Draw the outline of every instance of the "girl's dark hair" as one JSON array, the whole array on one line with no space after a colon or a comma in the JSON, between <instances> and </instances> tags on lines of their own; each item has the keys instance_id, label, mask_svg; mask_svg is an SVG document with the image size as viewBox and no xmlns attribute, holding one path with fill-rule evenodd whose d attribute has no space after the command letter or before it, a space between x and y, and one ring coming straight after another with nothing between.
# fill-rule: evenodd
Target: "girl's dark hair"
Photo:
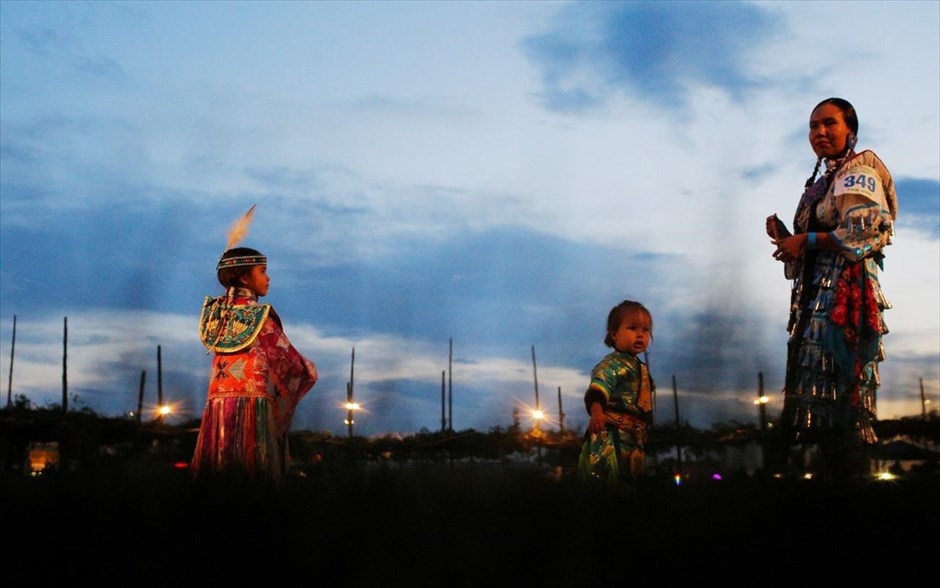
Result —
<instances>
[{"instance_id":1,"label":"girl's dark hair","mask_svg":"<svg viewBox=\"0 0 940 588\"><path fill-rule=\"evenodd\" d=\"M639 302L628 300L624 300L610 310L607 321L607 327L604 344L609 347L614 348L613 334L620 326L625 316L636 313L639 314L644 314L649 318L650 322L651 334L652 332L653 320L650 312L644 305Z\"/></svg>"},{"instance_id":2,"label":"girl's dark hair","mask_svg":"<svg viewBox=\"0 0 940 588\"><path fill-rule=\"evenodd\" d=\"M217 270L217 277L220 284L226 288L241 287L240 278L250 273L254 265L241 265L233 267L222 267ZM237 257L247 257L252 256L263 257L263 254L254 249L245 247L235 247L224 252L219 261Z\"/></svg>"},{"instance_id":3,"label":"girl's dark hair","mask_svg":"<svg viewBox=\"0 0 940 588\"><path fill-rule=\"evenodd\" d=\"M830 97L818 103L811 112L813 112L821 106L827 104L835 106L841 111L844 121L853 134L857 136L859 124L857 113L854 107L851 103L844 99L836 97ZM807 180L805 184L805 189L813 185L820 169L822 158L818 158L812 174ZM846 149L850 148L847 145Z\"/></svg>"}]
</instances>

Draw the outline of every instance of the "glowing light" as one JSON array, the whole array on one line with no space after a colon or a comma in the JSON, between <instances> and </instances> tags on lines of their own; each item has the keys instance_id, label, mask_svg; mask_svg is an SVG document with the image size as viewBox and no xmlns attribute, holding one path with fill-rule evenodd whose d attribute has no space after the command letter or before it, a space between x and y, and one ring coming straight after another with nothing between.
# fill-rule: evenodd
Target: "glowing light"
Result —
<instances>
[{"instance_id":1,"label":"glowing light","mask_svg":"<svg viewBox=\"0 0 940 588\"><path fill-rule=\"evenodd\" d=\"M59 460L59 446L57 441L42 443L31 443L28 454L28 458L30 463L31 475L39 475L45 468L58 466Z\"/></svg>"},{"instance_id":2,"label":"glowing light","mask_svg":"<svg viewBox=\"0 0 940 588\"><path fill-rule=\"evenodd\" d=\"M349 401L342 406L347 410L347 415L344 420L344 424L348 426L353 425L355 422L354 415L355 411L362 410L360 403Z\"/></svg>"},{"instance_id":3,"label":"glowing light","mask_svg":"<svg viewBox=\"0 0 940 588\"><path fill-rule=\"evenodd\" d=\"M177 417L184 416L187 412L185 405L185 401L176 401L174 402L166 402L161 405L149 405L142 408L141 415L152 414L152 418L161 419L172 416ZM135 415L136 413L131 413Z\"/></svg>"},{"instance_id":4,"label":"glowing light","mask_svg":"<svg viewBox=\"0 0 940 588\"><path fill-rule=\"evenodd\" d=\"M514 397L514 402L520 415L528 415L528 421L539 427L546 426L558 426L559 424L557 417L553 417L551 413L547 413L539 407L531 405L523 400Z\"/></svg>"},{"instance_id":5,"label":"glowing light","mask_svg":"<svg viewBox=\"0 0 940 588\"><path fill-rule=\"evenodd\" d=\"M720 481L723 479L720 473L716 472L711 475L713 480Z\"/></svg>"},{"instance_id":6,"label":"glowing light","mask_svg":"<svg viewBox=\"0 0 940 588\"><path fill-rule=\"evenodd\" d=\"M756 405L765 404L769 403L769 397L765 396L767 395L762 395L757 399L752 402Z\"/></svg>"},{"instance_id":7,"label":"glowing light","mask_svg":"<svg viewBox=\"0 0 940 588\"><path fill-rule=\"evenodd\" d=\"M681 475L677 473L673 475L675 485L677 486L681 485Z\"/></svg>"},{"instance_id":8,"label":"glowing light","mask_svg":"<svg viewBox=\"0 0 940 588\"><path fill-rule=\"evenodd\" d=\"M875 478L877 481L888 482L895 481L899 477L889 471L883 471L876 474Z\"/></svg>"}]
</instances>

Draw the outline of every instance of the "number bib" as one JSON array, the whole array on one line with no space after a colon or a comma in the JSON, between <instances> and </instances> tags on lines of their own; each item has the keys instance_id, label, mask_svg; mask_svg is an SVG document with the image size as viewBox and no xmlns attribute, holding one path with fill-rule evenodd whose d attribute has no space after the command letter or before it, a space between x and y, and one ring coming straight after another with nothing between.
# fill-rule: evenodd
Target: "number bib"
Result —
<instances>
[{"instance_id":1,"label":"number bib","mask_svg":"<svg viewBox=\"0 0 940 588\"><path fill-rule=\"evenodd\" d=\"M862 165L850 167L836 177L834 184L834 193L836 197L848 194L855 194L863 196L874 202L885 203L884 189L880 177L873 167Z\"/></svg>"}]
</instances>

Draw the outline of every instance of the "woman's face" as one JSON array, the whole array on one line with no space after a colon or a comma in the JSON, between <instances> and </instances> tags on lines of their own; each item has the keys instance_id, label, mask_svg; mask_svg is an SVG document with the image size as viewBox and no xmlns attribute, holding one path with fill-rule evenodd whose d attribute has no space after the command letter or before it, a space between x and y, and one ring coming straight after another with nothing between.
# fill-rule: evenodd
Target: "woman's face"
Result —
<instances>
[{"instance_id":1,"label":"woman's face","mask_svg":"<svg viewBox=\"0 0 940 588\"><path fill-rule=\"evenodd\" d=\"M840 154L846 147L847 136L851 131L845 122L843 113L837 106L830 104L822 104L813 111L809 123L809 141L817 157L830 158Z\"/></svg>"}]
</instances>

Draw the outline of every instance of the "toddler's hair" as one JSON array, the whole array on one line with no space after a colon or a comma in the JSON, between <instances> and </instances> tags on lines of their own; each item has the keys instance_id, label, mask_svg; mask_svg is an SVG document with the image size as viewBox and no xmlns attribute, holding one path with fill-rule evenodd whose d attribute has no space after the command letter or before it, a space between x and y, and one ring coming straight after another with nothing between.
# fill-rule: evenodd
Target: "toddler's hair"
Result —
<instances>
[{"instance_id":1,"label":"toddler's hair","mask_svg":"<svg viewBox=\"0 0 940 588\"><path fill-rule=\"evenodd\" d=\"M652 332L653 320L650 312L644 305L639 302L628 300L624 300L610 310L607 321L607 327L604 344L609 347L614 348L613 333L618 329L625 317L635 314L644 314L650 319L651 336Z\"/></svg>"}]
</instances>

